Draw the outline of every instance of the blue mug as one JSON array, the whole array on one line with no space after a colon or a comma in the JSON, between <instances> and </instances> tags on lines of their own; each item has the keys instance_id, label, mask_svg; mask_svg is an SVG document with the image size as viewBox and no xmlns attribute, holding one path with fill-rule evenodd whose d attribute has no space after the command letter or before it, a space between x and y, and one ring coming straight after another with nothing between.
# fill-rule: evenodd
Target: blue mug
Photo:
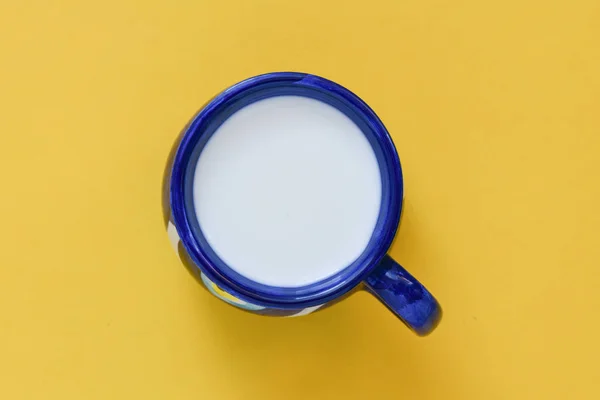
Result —
<instances>
[{"instance_id":1,"label":"blue mug","mask_svg":"<svg viewBox=\"0 0 600 400\"><path fill-rule=\"evenodd\" d=\"M442 314L440 305L425 287L387 254L399 225L403 202L403 182L400 162L393 142L382 122L365 102L345 88L324 78L304 73L278 72L253 77L232 86L211 99L187 124L175 142L168 160L163 181L163 210L167 233L180 259L194 277L210 292L222 300L241 309L258 314L276 316L302 316L332 305L358 290L366 290L377 298L403 322L418 335L427 335L437 326ZM276 96L302 96L321 101L339 110L358 126L373 149L381 174L381 202L374 230L364 250L357 259L335 274L319 281L298 287L277 287L254 281L236 272L221 259L207 241L196 217L192 189L196 164L204 147L220 125L240 109L261 100Z\"/></svg>"}]
</instances>

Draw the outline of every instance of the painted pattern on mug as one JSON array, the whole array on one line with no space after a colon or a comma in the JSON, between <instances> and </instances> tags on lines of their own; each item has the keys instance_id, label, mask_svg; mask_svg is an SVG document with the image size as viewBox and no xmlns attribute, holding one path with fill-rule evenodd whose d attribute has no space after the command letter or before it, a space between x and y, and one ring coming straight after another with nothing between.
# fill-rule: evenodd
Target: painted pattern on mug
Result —
<instances>
[{"instance_id":1,"label":"painted pattern on mug","mask_svg":"<svg viewBox=\"0 0 600 400\"><path fill-rule=\"evenodd\" d=\"M214 295L224 301L230 304L247 310L256 311L265 309L265 307L257 305L252 304L242 300L234 296L223 290L208 278L205 274L201 273L201 278L204 284L209 291Z\"/></svg>"}]
</instances>

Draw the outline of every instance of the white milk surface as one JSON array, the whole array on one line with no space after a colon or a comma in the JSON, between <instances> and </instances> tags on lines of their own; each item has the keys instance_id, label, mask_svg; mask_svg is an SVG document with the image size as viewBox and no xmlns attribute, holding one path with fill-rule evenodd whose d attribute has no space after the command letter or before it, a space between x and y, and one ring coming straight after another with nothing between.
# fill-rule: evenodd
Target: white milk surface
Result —
<instances>
[{"instance_id":1,"label":"white milk surface","mask_svg":"<svg viewBox=\"0 0 600 400\"><path fill-rule=\"evenodd\" d=\"M218 128L201 153L196 167L194 181L194 205L202 232L217 255L233 270L258 283L281 287L298 287L316 282L333 275L351 264L365 249L374 229L380 208L381 192L381 178L374 151L358 126L336 108L315 99L297 96L279 96L258 101L237 111Z\"/></svg>"}]
</instances>

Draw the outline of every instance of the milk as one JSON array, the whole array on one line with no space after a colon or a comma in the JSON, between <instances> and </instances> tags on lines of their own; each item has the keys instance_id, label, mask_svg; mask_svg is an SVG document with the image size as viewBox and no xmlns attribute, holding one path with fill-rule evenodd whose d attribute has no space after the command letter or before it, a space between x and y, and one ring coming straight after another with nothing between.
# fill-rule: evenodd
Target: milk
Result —
<instances>
[{"instance_id":1,"label":"milk","mask_svg":"<svg viewBox=\"0 0 600 400\"><path fill-rule=\"evenodd\" d=\"M243 108L232 115L217 129L202 151L196 165L193 188L194 206L200 227L211 248L233 270L255 282L280 287L297 287L307 285L334 275L355 261L367 246L374 229L379 212L381 199L381 177L374 151L358 126L336 108L315 99L297 96L279 96L258 101Z\"/></svg>"}]
</instances>

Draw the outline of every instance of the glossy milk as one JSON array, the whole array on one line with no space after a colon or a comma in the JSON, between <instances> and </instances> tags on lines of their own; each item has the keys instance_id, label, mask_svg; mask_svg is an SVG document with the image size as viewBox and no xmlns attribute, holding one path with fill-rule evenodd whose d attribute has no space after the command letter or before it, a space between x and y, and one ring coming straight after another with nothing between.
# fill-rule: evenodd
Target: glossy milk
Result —
<instances>
[{"instance_id":1,"label":"glossy milk","mask_svg":"<svg viewBox=\"0 0 600 400\"><path fill-rule=\"evenodd\" d=\"M369 242L378 216L381 199L381 181L379 168L373 149L357 125L343 113L328 104L311 98L296 96L279 96L258 101L237 111L218 128L201 153L196 167L194 181L194 204L201 229L212 248L229 267L251 280L268 285L282 287L298 287L316 282L333 275L351 264L363 251Z\"/></svg>"}]
</instances>

